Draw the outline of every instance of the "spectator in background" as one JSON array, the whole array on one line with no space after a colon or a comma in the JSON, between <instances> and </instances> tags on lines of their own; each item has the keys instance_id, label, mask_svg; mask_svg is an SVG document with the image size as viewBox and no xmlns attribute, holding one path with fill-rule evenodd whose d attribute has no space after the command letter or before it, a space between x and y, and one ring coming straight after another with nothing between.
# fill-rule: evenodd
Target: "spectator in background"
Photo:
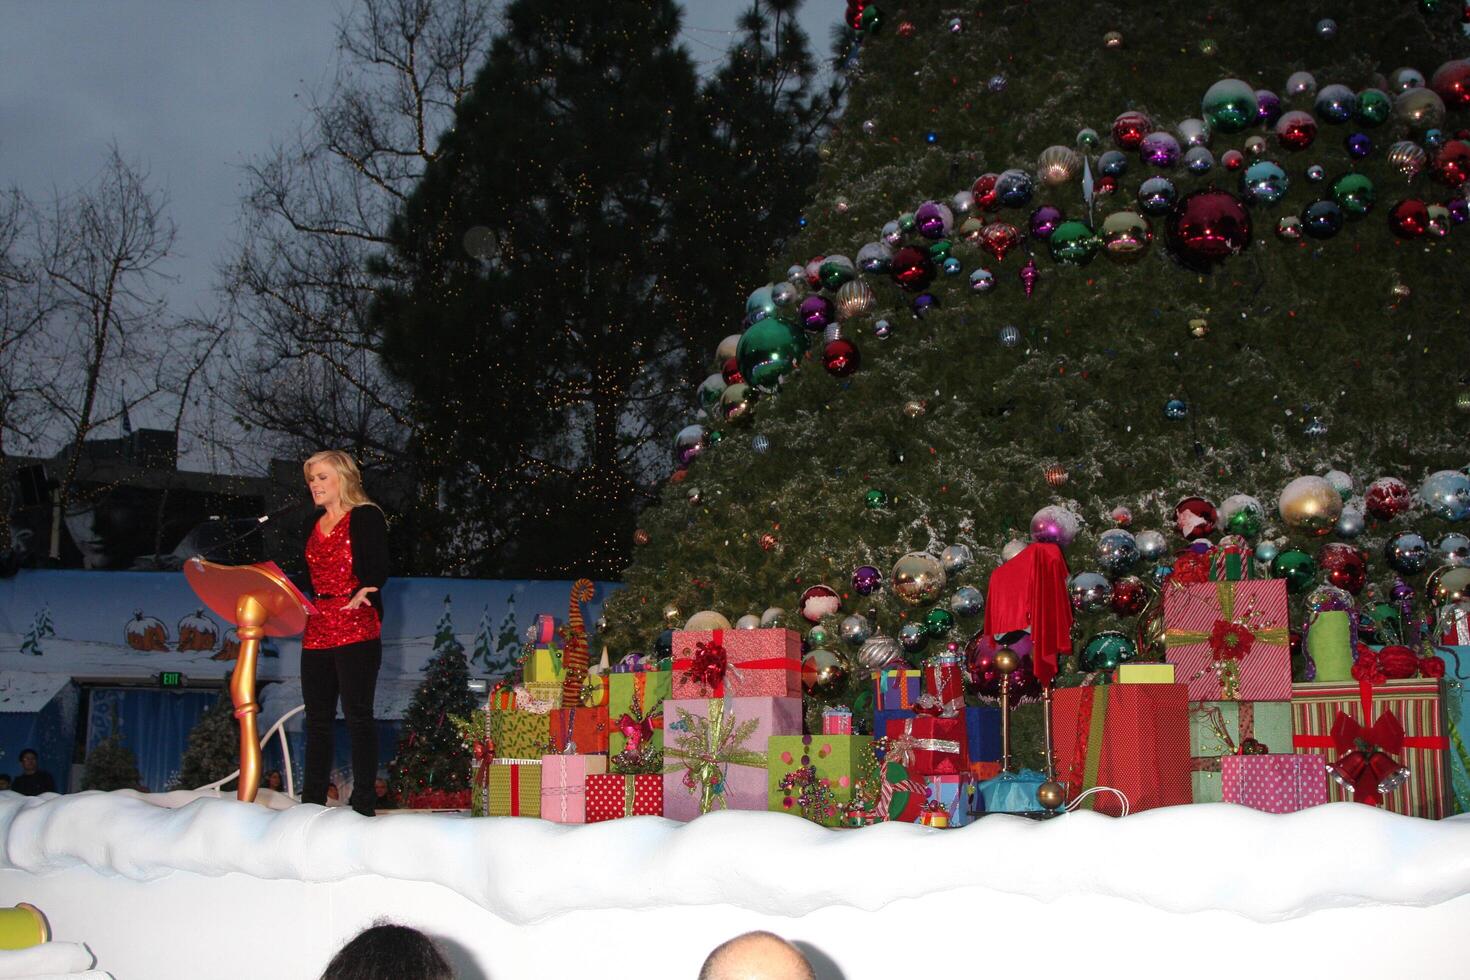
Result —
<instances>
[{"instance_id":1,"label":"spectator in background","mask_svg":"<svg viewBox=\"0 0 1470 980\"><path fill-rule=\"evenodd\" d=\"M327 786L325 806L330 807L340 807L342 802L337 784L334 782L329 782Z\"/></svg>"},{"instance_id":2,"label":"spectator in background","mask_svg":"<svg viewBox=\"0 0 1470 980\"><path fill-rule=\"evenodd\" d=\"M7 791L11 789L11 779L8 773L0 773L0 791Z\"/></svg>"},{"instance_id":3,"label":"spectator in background","mask_svg":"<svg viewBox=\"0 0 1470 980\"><path fill-rule=\"evenodd\" d=\"M354 938L335 955L321 976L321 980L455 980L455 974L433 941L416 929L380 920Z\"/></svg>"},{"instance_id":4,"label":"spectator in background","mask_svg":"<svg viewBox=\"0 0 1470 980\"><path fill-rule=\"evenodd\" d=\"M698 976L699 980L816 980L813 968L804 955L793 945L775 934L764 931L755 931L740 935L720 945L709 954Z\"/></svg>"},{"instance_id":5,"label":"spectator in background","mask_svg":"<svg viewBox=\"0 0 1470 980\"><path fill-rule=\"evenodd\" d=\"M56 792L54 780L50 773L40 769L38 765L38 755L33 748L25 748L18 757L23 772L12 781L11 790L26 796L37 796L43 793Z\"/></svg>"},{"instance_id":6,"label":"spectator in background","mask_svg":"<svg viewBox=\"0 0 1470 980\"><path fill-rule=\"evenodd\" d=\"M375 806L376 810L398 809L397 804L390 794L387 778L379 777L374 782Z\"/></svg>"},{"instance_id":7,"label":"spectator in background","mask_svg":"<svg viewBox=\"0 0 1470 980\"><path fill-rule=\"evenodd\" d=\"M283 776L282 772L277 769L272 769L266 773L263 782L263 787L281 793L285 792Z\"/></svg>"}]
</instances>

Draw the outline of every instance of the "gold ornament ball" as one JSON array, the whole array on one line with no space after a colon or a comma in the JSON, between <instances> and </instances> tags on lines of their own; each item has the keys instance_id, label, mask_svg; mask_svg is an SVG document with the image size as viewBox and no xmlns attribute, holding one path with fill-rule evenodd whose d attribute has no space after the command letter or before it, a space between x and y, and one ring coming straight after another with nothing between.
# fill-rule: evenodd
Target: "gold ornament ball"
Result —
<instances>
[{"instance_id":1,"label":"gold ornament ball","mask_svg":"<svg viewBox=\"0 0 1470 980\"><path fill-rule=\"evenodd\" d=\"M683 628L688 631L699 631L728 630L732 628L728 619L717 611L709 610L704 610L696 613L688 619Z\"/></svg>"},{"instance_id":2,"label":"gold ornament ball","mask_svg":"<svg viewBox=\"0 0 1470 980\"><path fill-rule=\"evenodd\" d=\"M925 414L927 410L926 402L920 400L908 400L903 407L903 413L910 418L917 418Z\"/></svg>"},{"instance_id":3,"label":"gold ornament ball","mask_svg":"<svg viewBox=\"0 0 1470 980\"><path fill-rule=\"evenodd\" d=\"M1304 476L1291 481L1281 493L1278 505L1280 515L1288 526L1318 536L1330 533L1335 527L1341 515L1343 503L1341 494L1329 481L1319 476Z\"/></svg>"},{"instance_id":4,"label":"gold ornament ball","mask_svg":"<svg viewBox=\"0 0 1470 980\"><path fill-rule=\"evenodd\" d=\"M1038 159L1038 175L1040 180L1049 186L1058 186L1068 183L1076 178L1081 169L1081 156L1072 148L1060 145L1054 145L1043 150Z\"/></svg>"},{"instance_id":5,"label":"gold ornament ball","mask_svg":"<svg viewBox=\"0 0 1470 980\"><path fill-rule=\"evenodd\" d=\"M1456 398L1456 407L1459 412L1464 413L1470 413L1470 392L1460 392Z\"/></svg>"},{"instance_id":6,"label":"gold ornament ball","mask_svg":"<svg viewBox=\"0 0 1470 980\"><path fill-rule=\"evenodd\" d=\"M1206 57L1213 57L1218 54L1219 48L1218 42L1214 39L1210 38L1205 38L1200 41L1198 46L1201 54Z\"/></svg>"},{"instance_id":7,"label":"gold ornament ball","mask_svg":"<svg viewBox=\"0 0 1470 980\"><path fill-rule=\"evenodd\" d=\"M1121 263L1130 263L1142 257L1148 250L1152 237L1150 225L1144 215L1131 211L1120 211L1109 215L1102 223L1099 235L1104 251L1108 258Z\"/></svg>"},{"instance_id":8,"label":"gold ornament ball","mask_svg":"<svg viewBox=\"0 0 1470 980\"><path fill-rule=\"evenodd\" d=\"M671 627L677 627L684 618L678 606L672 603L667 605L663 608L663 617L666 624Z\"/></svg>"},{"instance_id":9,"label":"gold ornament ball","mask_svg":"<svg viewBox=\"0 0 1470 980\"><path fill-rule=\"evenodd\" d=\"M818 148L818 155L821 160L825 161L830 159L832 155L831 147L825 144Z\"/></svg>"},{"instance_id":10,"label":"gold ornament ball","mask_svg":"<svg viewBox=\"0 0 1470 980\"><path fill-rule=\"evenodd\" d=\"M722 363L737 356L738 346L741 336L740 334L733 334L725 337L717 347L715 355L716 361Z\"/></svg>"},{"instance_id":11,"label":"gold ornament ball","mask_svg":"<svg viewBox=\"0 0 1470 980\"><path fill-rule=\"evenodd\" d=\"M872 289L865 281L855 279L844 284L837 291L835 303L839 320L845 321L868 312L874 307L876 300Z\"/></svg>"},{"instance_id":12,"label":"gold ornament ball","mask_svg":"<svg viewBox=\"0 0 1470 980\"><path fill-rule=\"evenodd\" d=\"M1443 123L1445 116L1445 105L1440 96L1430 88L1412 88L1398 95L1394 101L1394 113L1400 121L1412 129L1424 130L1438 127Z\"/></svg>"},{"instance_id":13,"label":"gold ornament ball","mask_svg":"<svg viewBox=\"0 0 1470 980\"><path fill-rule=\"evenodd\" d=\"M1411 296L1412 292L1411 288L1405 284L1401 283L1395 283L1391 289L1391 295L1395 301L1402 301L1407 299Z\"/></svg>"},{"instance_id":14,"label":"gold ornament ball","mask_svg":"<svg viewBox=\"0 0 1470 980\"><path fill-rule=\"evenodd\" d=\"M835 200L834 208L839 215L845 214L849 211L850 205L846 198L839 198Z\"/></svg>"},{"instance_id":15,"label":"gold ornament ball","mask_svg":"<svg viewBox=\"0 0 1470 980\"><path fill-rule=\"evenodd\" d=\"M642 546L646 545L650 542L651 538L649 534L645 529L639 528L634 531L633 538L635 545Z\"/></svg>"},{"instance_id":16,"label":"gold ornament ball","mask_svg":"<svg viewBox=\"0 0 1470 980\"><path fill-rule=\"evenodd\" d=\"M1398 141L1390 147L1387 157L1389 164L1407 178L1412 180L1422 171L1426 163L1427 155L1424 149L1414 142L1408 141Z\"/></svg>"},{"instance_id":17,"label":"gold ornament ball","mask_svg":"<svg viewBox=\"0 0 1470 980\"><path fill-rule=\"evenodd\" d=\"M1060 487L1066 484L1069 478L1069 472L1065 467L1059 464L1051 464L1044 469L1044 477L1047 483L1053 487Z\"/></svg>"},{"instance_id":18,"label":"gold ornament ball","mask_svg":"<svg viewBox=\"0 0 1470 980\"><path fill-rule=\"evenodd\" d=\"M1048 780L1037 787L1037 799L1041 806L1048 810L1056 810L1064 804L1064 793L1061 784L1053 780Z\"/></svg>"},{"instance_id":19,"label":"gold ornament ball","mask_svg":"<svg viewBox=\"0 0 1470 980\"><path fill-rule=\"evenodd\" d=\"M891 576L893 592L904 604L915 605L934 601L945 588L947 577L941 560L925 552L911 552L901 557L894 565Z\"/></svg>"},{"instance_id":20,"label":"gold ornament ball","mask_svg":"<svg viewBox=\"0 0 1470 980\"><path fill-rule=\"evenodd\" d=\"M1013 649L1005 646L996 651L993 657L994 669L1003 674L1008 674L1016 670L1019 665L1019 658Z\"/></svg>"},{"instance_id":21,"label":"gold ornament ball","mask_svg":"<svg viewBox=\"0 0 1470 980\"><path fill-rule=\"evenodd\" d=\"M1198 339L1201 339L1208 335L1210 329L1207 321L1202 318L1194 318L1189 321L1188 326L1190 335Z\"/></svg>"},{"instance_id":22,"label":"gold ornament ball","mask_svg":"<svg viewBox=\"0 0 1470 980\"><path fill-rule=\"evenodd\" d=\"M1245 140L1244 147L1247 154L1253 157L1258 157L1263 155L1268 148L1268 144L1265 138L1260 135L1254 135L1249 137Z\"/></svg>"},{"instance_id":23,"label":"gold ornament ball","mask_svg":"<svg viewBox=\"0 0 1470 980\"><path fill-rule=\"evenodd\" d=\"M846 684L850 670L845 660L838 654L823 648L817 648L807 654L802 663L802 680L804 691L818 697L832 696L838 694Z\"/></svg>"},{"instance_id":24,"label":"gold ornament ball","mask_svg":"<svg viewBox=\"0 0 1470 980\"><path fill-rule=\"evenodd\" d=\"M1435 604L1439 606L1466 601L1470 596L1470 567L1448 567L1433 583L1432 593Z\"/></svg>"},{"instance_id":25,"label":"gold ornament ball","mask_svg":"<svg viewBox=\"0 0 1470 980\"><path fill-rule=\"evenodd\" d=\"M1124 39L1120 31L1107 31L1103 37L1103 41L1105 48L1113 50L1123 47Z\"/></svg>"}]
</instances>

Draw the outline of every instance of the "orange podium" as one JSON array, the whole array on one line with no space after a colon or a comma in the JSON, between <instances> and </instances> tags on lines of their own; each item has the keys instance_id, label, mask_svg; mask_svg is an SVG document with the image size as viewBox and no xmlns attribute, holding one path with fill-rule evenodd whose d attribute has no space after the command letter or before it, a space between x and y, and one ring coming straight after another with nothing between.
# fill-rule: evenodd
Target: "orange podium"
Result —
<instances>
[{"instance_id":1,"label":"orange podium","mask_svg":"<svg viewBox=\"0 0 1470 980\"><path fill-rule=\"evenodd\" d=\"M231 678L230 691L240 729L240 772L236 797L243 802L254 802L260 780L261 754L257 730L258 705L255 700L255 683L260 640L263 636L288 637L303 632L307 616L316 610L274 562L235 566L221 565L196 557L185 563L184 574L195 593L213 612L235 625L240 641L238 659Z\"/></svg>"}]
</instances>

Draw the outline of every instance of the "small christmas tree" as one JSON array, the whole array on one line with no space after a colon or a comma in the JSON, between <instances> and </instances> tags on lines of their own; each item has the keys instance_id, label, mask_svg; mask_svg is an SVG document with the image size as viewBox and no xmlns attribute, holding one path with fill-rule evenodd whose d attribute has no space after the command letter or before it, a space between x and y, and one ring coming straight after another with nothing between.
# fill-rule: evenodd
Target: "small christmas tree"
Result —
<instances>
[{"instance_id":1,"label":"small christmas tree","mask_svg":"<svg viewBox=\"0 0 1470 980\"><path fill-rule=\"evenodd\" d=\"M40 643L45 637L55 637L55 631L48 605L43 607L36 613L31 627L23 639L20 649L22 653L38 656L44 654Z\"/></svg>"},{"instance_id":2,"label":"small christmas tree","mask_svg":"<svg viewBox=\"0 0 1470 980\"><path fill-rule=\"evenodd\" d=\"M112 716L111 733L99 741L87 755L81 789L108 791L120 789L135 789L141 784L141 775L138 768L135 754L122 743L122 735L115 710Z\"/></svg>"},{"instance_id":3,"label":"small christmas tree","mask_svg":"<svg viewBox=\"0 0 1470 980\"><path fill-rule=\"evenodd\" d=\"M227 692L222 691L217 702L202 715L189 734L185 750L181 760L179 772L172 789L192 789L209 784L236 770L239 765L239 733L232 702Z\"/></svg>"},{"instance_id":4,"label":"small christmas tree","mask_svg":"<svg viewBox=\"0 0 1470 980\"><path fill-rule=\"evenodd\" d=\"M436 627L433 657L425 668L426 675L403 719L403 729L390 777L393 791L400 799L409 800L412 796L432 792L457 792L467 790L470 769L470 755L450 716L468 716L475 707L475 699L468 688L469 670L464 648L454 636L450 600L446 595L443 613Z\"/></svg>"}]
</instances>

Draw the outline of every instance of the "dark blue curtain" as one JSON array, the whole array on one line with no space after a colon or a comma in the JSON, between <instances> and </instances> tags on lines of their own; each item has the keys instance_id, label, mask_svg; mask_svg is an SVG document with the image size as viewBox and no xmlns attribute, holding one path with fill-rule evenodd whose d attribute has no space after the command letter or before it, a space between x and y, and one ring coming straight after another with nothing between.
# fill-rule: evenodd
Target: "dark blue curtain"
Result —
<instances>
[{"instance_id":1,"label":"dark blue curtain","mask_svg":"<svg viewBox=\"0 0 1470 980\"><path fill-rule=\"evenodd\" d=\"M115 688L91 688L87 725L87 750L112 733L115 724L121 733L123 742L136 756L143 783L152 791L159 792L169 789L178 772L189 733L207 709L216 703L218 691L180 691Z\"/></svg>"},{"instance_id":2,"label":"dark blue curtain","mask_svg":"<svg viewBox=\"0 0 1470 980\"><path fill-rule=\"evenodd\" d=\"M54 697L40 712L0 712L0 763L0 772L13 777L20 773L19 755L26 747L37 750L39 767L52 775L59 792L67 792L74 741L74 710L69 715L64 705L67 696L65 692ZM75 709L75 695L70 700Z\"/></svg>"},{"instance_id":3,"label":"dark blue curtain","mask_svg":"<svg viewBox=\"0 0 1470 980\"><path fill-rule=\"evenodd\" d=\"M339 776L349 778L351 769L350 744L345 719L337 719L334 728L333 780L337 781ZM397 742L400 725L398 720L378 719L376 723L379 747L379 770L386 772L388 764L397 751ZM300 794L305 753L305 735L303 731L288 731L287 736L290 742L291 760L294 771L295 789ZM273 738L263 751L263 772L268 772L272 769L283 769L283 761L278 738Z\"/></svg>"}]
</instances>

